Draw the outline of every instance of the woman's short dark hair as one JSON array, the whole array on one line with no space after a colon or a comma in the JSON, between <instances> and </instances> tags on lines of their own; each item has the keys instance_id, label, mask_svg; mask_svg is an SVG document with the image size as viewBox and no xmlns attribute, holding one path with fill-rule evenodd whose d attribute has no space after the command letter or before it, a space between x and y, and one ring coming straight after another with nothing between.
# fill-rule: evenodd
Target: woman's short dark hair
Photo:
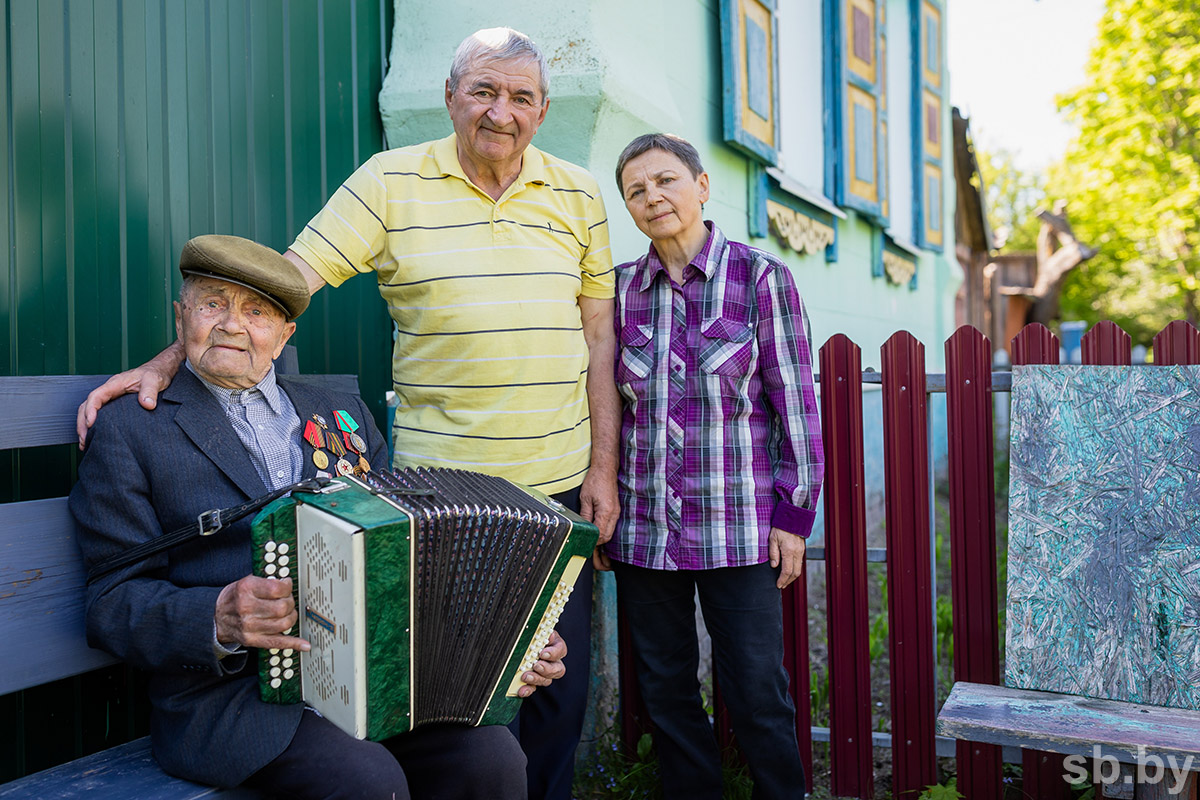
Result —
<instances>
[{"instance_id":1,"label":"woman's short dark hair","mask_svg":"<svg viewBox=\"0 0 1200 800\"><path fill-rule=\"evenodd\" d=\"M700 156L695 147L683 138L672 134L659 133L641 135L628 144L619 157L616 168L616 182L623 197L623 170L629 161L651 150L659 149L674 155L689 169L694 179L704 172Z\"/></svg>"}]
</instances>

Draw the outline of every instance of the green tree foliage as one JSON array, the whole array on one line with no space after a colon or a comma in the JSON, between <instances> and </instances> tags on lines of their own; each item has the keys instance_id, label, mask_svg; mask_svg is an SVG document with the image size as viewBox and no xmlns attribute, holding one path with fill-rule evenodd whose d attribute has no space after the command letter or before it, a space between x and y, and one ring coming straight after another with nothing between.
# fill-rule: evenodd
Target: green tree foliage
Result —
<instances>
[{"instance_id":1,"label":"green tree foliage","mask_svg":"<svg viewBox=\"0 0 1200 800\"><path fill-rule=\"evenodd\" d=\"M1194 0L1108 0L1086 68L1086 85L1059 99L1060 107L1079 127L1079 135L1069 148L1063 164L1050 172L1050 195L1067 199L1071 222L1079 240L1100 249L1100 254L1069 276L1062 295L1063 316L1090 320L1112 318L1144 344L1169 320L1181 318L1200 323L1196 294L1200 264L1200 95L1200 7Z\"/></svg>"},{"instance_id":2,"label":"green tree foliage","mask_svg":"<svg viewBox=\"0 0 1200 800\"><path fill-rule=\"evenodd\" d=\"M976 147L976 154L982 183L985 188L985 199L988 221L999 247L1005 251L1034 251L1040 224L1035 212L1046 203L1043 178L1039 173L1024 170L1016 164L1012 153L1006 150L987 151Z\"/></svg>"}]
</instances>

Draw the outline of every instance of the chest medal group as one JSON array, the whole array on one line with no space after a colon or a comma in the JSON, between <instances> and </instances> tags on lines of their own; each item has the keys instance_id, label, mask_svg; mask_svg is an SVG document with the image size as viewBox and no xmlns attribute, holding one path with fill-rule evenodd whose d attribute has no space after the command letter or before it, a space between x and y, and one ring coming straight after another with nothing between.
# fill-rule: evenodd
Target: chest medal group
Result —
<instances>
[{"instance_id":1,"label":"chest medal group","mask_svg":"<svg viewBox=\"0 0 1200 800\"><path fill-rule=\"evenodd\" d=\"M370 466L365 457L367 447L364 439L356 432L360 426L345 410L336 410L333 415L337 429L332 431L323 415L315 414L305 424L303 437L313 449L311 458L318 470L327 471L332 463L334 472L340 476L351 475L362 476L370 471Z\"/></svg>"}]
</instances>

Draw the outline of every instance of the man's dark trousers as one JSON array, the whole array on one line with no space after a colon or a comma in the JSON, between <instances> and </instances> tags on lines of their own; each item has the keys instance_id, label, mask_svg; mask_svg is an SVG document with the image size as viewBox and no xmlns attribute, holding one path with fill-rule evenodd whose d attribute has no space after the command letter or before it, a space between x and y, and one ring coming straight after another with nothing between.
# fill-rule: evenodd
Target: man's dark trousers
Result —
<instances>
[{"instance_id":1,"label":"man's dark trousers","mask_svg":"<svg viewBox=\"0 0 1200 800\"><path fill-rule=\"evenodd\" d=\"M539 687L531 697L523 701L520 712L509 727L520 743L528 761L527 774L530 800L570 800L575 754L580 739L590 679L590 649L593 569L589 561L582 571L556 628L568 647L566 676L556 680L548 687ZM576 513L580 510L580 489L575 489L551 496Z\"/></svg>"}]
</instances>

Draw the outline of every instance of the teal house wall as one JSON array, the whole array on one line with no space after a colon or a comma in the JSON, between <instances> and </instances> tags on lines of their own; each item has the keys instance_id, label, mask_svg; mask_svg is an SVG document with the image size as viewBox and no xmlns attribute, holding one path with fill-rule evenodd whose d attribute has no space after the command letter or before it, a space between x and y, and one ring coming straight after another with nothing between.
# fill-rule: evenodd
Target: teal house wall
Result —
<instances>
[{"instance_id":1,"label":"teal house wall","mask_svg":"<svg viewBox=\"0 0 1200 800\"><path fill-rule=\"evenodd\" d=\"M353 168L382 147L383 135L377 106L391 33L391 0L4 0L0 5L0 92L3 96L0 141L0 375L108 374L145 361L175 338L171 302L179 290L178 256L187 238L209 232L239 234L282 250ZM142 676L117 667L0 697L0 725L7 746L0 748L0 783L147 733ZM373 284L323 291L302 319L296 339L302 371L354 373L382 425L390 379L390 322ZM74 446L4 453L0 460L0 502L60 496L69 489L77 456Z\"/></svg>"}]
</instances>

